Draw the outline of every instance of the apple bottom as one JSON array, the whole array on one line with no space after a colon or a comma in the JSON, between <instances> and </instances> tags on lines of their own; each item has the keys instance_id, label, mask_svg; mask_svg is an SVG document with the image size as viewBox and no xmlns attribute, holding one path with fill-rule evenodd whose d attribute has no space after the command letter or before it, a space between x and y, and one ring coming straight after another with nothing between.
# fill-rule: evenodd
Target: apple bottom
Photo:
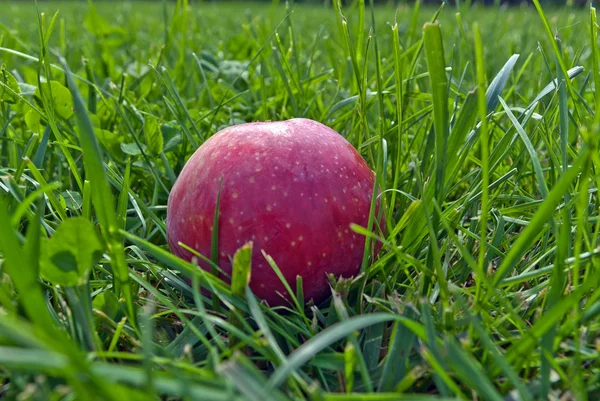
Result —
<instances>
[{"instance_id":1,"label":"apple bottom","mask_svg":"<svg viewBox=\"0 0 600 401\"><path fill-rule=\"evenodd\" d=\"M320 256L307 249L303 252L299 252L302 258L291 263L286 261L286 257L290 252L274 252L269 254L281 272L293 292L297 294L296 283L297 276L302 277L302 284L305 302L313 301L316 305L327 299L331 294L328 275L332 274L336 277L350 278L359 274L364 246L364 237L362 243L349 252L335 246L329 247L324 252L322 244L319 248ZM292 299L286 288L257 245L255 243L253 251L251 273L249 286L254 294L260 299L264 300L271 306L291 305ZM217 276L229 285L232 268L230 257L233 257L234 250L231 255L220 253L219 266L226 274L221 273ZM175 254L185 260L190 261L195 257L192 253L177 245L175 240L169 245ZM207 271L211 271L209 264L196 257L199 267ZM201 293L208 297L212 294L210 290L204 288ZM209 250L195 249L202 255L210 254ZM307 244L307 248L317 249ZM298 258L298 252L294 256Z\"/></svg>"}]
</instances>

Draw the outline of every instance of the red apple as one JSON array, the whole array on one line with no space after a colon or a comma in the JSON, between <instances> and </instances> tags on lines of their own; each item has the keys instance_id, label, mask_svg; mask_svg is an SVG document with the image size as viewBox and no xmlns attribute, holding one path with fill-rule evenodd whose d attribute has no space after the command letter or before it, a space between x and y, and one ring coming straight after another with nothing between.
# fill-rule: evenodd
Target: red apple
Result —
<instances>
[{"instance_id":1,"label":"red apple","mask_svg":"<svg viewBox=\"0 0 600 401\"><path fill-rule=\"evenodd\" d=\"M222 178L219 213L219 266L230 275L232 269L230 258L246 242L252 241L254 245L250 286L253 292L271 305L282 305L289 297L285 288L260 251L264 251L274 259L290 286L295 291L296 276L302 276L305 300L323 301L330 293L327 274L351 278L359 273L363 255L365 238L349 229L352 222L367 227L374 182L374 173L353 146L338 133L324 125L308 119L294 119L280 122L251 123L233 126L220 131L205 142L186 163L169 196L167 212L167 226L168 242L173 253L190 261L193 255L177 244L182 242L205 256L210 256L214 212L220 183Z\"/></svg>"}]
</instances>

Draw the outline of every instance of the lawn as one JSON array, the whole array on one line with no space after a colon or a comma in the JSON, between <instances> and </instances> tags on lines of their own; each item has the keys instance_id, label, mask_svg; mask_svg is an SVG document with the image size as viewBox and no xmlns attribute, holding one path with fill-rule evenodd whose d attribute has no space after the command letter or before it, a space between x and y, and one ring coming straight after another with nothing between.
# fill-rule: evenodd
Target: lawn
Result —
<instances>
[{"instance_id":1,"label":"lawn","mask_svg":"<svg viewBox=\"0 0 600 401\"><path fill-rule=\"evenodd\" d=\"M0 398L12 400L313 400L317 401L600 400L599 132L600 114L598 27L595 8L542 9L538 4L512 8L406 5L373 7L360 0L342 8L286 4L222 3L190 4L180 2L3 3L0 23ZM298 289L284 306L268 306L247 289L247 282L232 286L168 251L166 223L168 195L186 161L203 142L223 128L247 122L284 120L297 117L313 119L334 129L351 142L375 173L387 228L351 226L355 232L383 246L376 258L367 250L358 276L332 280L326 301L314 304ZM285 260L271 262L285 271ZM237 272L251 267L239 262Z\"/></svg>"}]
</instances>

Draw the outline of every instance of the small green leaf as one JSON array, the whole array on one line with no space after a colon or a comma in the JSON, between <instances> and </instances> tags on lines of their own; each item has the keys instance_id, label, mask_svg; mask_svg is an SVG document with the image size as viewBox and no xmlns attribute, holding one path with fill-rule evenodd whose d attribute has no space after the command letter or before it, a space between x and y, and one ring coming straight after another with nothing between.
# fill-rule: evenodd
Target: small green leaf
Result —
<instances>
[{"instance_id":1,"label":"small green leaf","mask_svg":"<svg viewBox=\"0 0 600 401\"><path fill-rule=\"evenodd\" d=\"M119 303L117 298L113 291L105 291L100 293L93 299L92 304L93 308L100 311L104 312L110 319L115 319L119 310Z\"/></svg>"},{"instance_id":2,"label":"small green leaf","mask_svg":"<svg viewBox=\"0 0 600 401\"><path fill-rule=\"evenodd\" d=\"M121 147L121 143L118 136L107 130L101 129L97 127L95 131L96 136L98 140L110 154L113 157L122 158L124 153ZM92 124L94 121L92 118Z\"/></svg>"},{"instance_id":3,"label":"small green leaf","mask_svg":"<svg viewBox=\"0 0 600 401\"><path fill-rule=\"evenodd\" d=\"M28 105L24 106L24 117L25 123L28 129L33 133L40 133L44 131L45 125L43 125L41 121L41 117L39 113Z\"/></svg>"},{"instance_id":4,"label":"small green leaf","mask_svg":"<svg viewBox=\"0 0 600 401\"><path fill-rule=\"evenodd\" d=\"M146 117L144 125L144 135L147 146L150 152L154 155L158 155L163 152L164 144L164 140L156 117Z\"/></svg>"},{"instance_id":5,"label":"small green leaf","mask_svg":"<svg viewBox=\"0 0 600 401\"><path fill-rule=\"evenodd\" d=\"M66 205L67 208L74 211L80 210L83 204L83 200L81 195L79 192L70 190L66 190L61 194L64 198Z\"/></svg>"},{"instance_id":6,"label":"small green leaf","mask_svg":"<svg viewBox=\"0 0 600 401\"><path fill-rule=\"evenodd\" d=\"M110 46L116 46L122 43L126 32L123 28L119 28L111 25L108 20L107 20L100 15L92 3L90 1L88 11L83 22L86 29L98 39L103 41Z\"/></svg>"},{"instance_id":7,"label":"small green leaf","mask_svg":"<svg viewBox=\"0 0 600 401\"><path fill-rule=\"evenodd\" d=\"M17 103L20 99L18 94L21 92L19 85L16 79L10 72L6 70L5 66L3 65L0 71L0 80L2 81L2 85L0 85L0 103L3 102L13 104Z\"/></svg>"},{"instance_id":8,"label":"small green leaf","mask_svg":"<svg viewBox=\"0 0 600 401\"><path fill-rule=\"evenodd\" d=\"M45 92L44 96L51 96L56 115L64 119L70 118L73 114L73 103L70 91L58 81L50 81L50 84L46 83L42 83L42 91ZM35 93L36 98L42 98L39 86Z\"/></svg>"},{"instance_id":9,"label":"small green leaf","mask_svg":"<svg viewBox=\"0 0 600 401\"><path fill-rule=\"evenodd\" d=\"M35 85L31 85L23 82L19 82L18 85L20 89L20 92L22 96L29 96L34 95L36 90L37 90L37 86Z\"/></svg>"},{"instance_id":10,"label":"small green leaf","mask_svg":"<svg viewBox=\"0 0 600 401\"><path fill-rule=\"evenodd\" d=\"M120 148L124 153L132 156L136 156L141 154L142 153L139 146L135 143L120 143ZM141 144L139 145L143 146L145 145Z\"/></svg>"},{"instance_id":11,"label":"small green leaf","mask_svg":"<svg viewBox=\"0 0 600 401\"><path fill-rule=\"evenodd\" d=\"M51 238L42 240L41 258L41 277L55 285L68 286L80 285L86 282L89 270L99 259L104 250L104 246L94 225L86 219L81 217L77 217L66 220L62 223Z\"/></svg>"},{"instance_id":12,"label":"small green leaf","mask_svg":"<svg viewBox=\"0 0 600 401\"><path fill-rule=\"evenodd\" d=\"M177 122L166 123L161 125L160 130L164 139L165 143L165 147L164 151L165 153L174 148L181 142L181 132L173 125Z\"/></svg>"}]
</instances>

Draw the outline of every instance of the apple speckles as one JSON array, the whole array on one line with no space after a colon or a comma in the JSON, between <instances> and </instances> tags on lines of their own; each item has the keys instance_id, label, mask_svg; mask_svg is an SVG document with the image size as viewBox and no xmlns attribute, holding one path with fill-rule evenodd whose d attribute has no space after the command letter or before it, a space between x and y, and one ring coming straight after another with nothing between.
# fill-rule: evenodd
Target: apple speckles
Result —
<instances>
[{"instance_id":1,"label":"apple speckles","mask_svg":"<svg viewBox=\"0 0 600 401\"><path fill-rule=\"evenodd\" d=\"M290 245L293 247L297 246L296 245L296 241L291 241Z\"/></svg>"},{"instance_id":2,"label":"apple speckles","mask_svg":"<svg viewBox=\"0 0 600 401\"><path fill-rule=\"evenodd\" d=\"M304 237L303 236L299 236L298 239L298 241L301 241L299 242L303 241Z\"/></svg>"},{"instance_id":3,"label":"apple speckles","mask_svg":"<svg viewBox=\"0 0 600 401\"><path fill-rule=\"evenodd\" d=\"M253 176L249 178L249 182L251 183L255 183L255 179Z\"/></svg>"},{"instance_id":4,"label":"apple speckles","mask_svg":"<svg viewBox=\"0 0 600 401\"><path fill-rule=\"evenodd\" d=\"M290 229L291 228L291 224L289 223L287 223L285 224L286 228Z\"/></svg>"},{"instance_id":5,"label":"apple speckles","mask_svg":"<svg viewBox=\"0 0 600 401\"><path fill-rule=\"evenodd\" d=\"M268 204L267 203L266 210L268 211L272 211L272 205Z\"/></svg>"},{"instance_id":6,"label":"apple speckles","mask_svg":"<svg viewBox=\"0 0 600 401\"><path fill-rule=\"evenodd\" d=\"M240 196L239 195L237 192L233 192L232 194L232 198L236 199Z\"/></svg>"},{"instance_id":7,"label":"apple speckles","mask_svg":"<svg viewBox=\"0 0 600 401\"><path fill-rule=\"evenodd\" d=\"M276 185L272 185L271 187L271 191L272 189L273 191L277 189L277 186Z\"/></svg>"},{"instance_id":8,"label":"apple speckles","mask_svg":"<svg viewBox=\"0 0 600 401\"><path fill-rule=\"evenodd\" d=\"M229 220L228 220L231 225L235 224L234 223L234 219L233 218L229 218Z\"/></svg>"}]
</instances>

